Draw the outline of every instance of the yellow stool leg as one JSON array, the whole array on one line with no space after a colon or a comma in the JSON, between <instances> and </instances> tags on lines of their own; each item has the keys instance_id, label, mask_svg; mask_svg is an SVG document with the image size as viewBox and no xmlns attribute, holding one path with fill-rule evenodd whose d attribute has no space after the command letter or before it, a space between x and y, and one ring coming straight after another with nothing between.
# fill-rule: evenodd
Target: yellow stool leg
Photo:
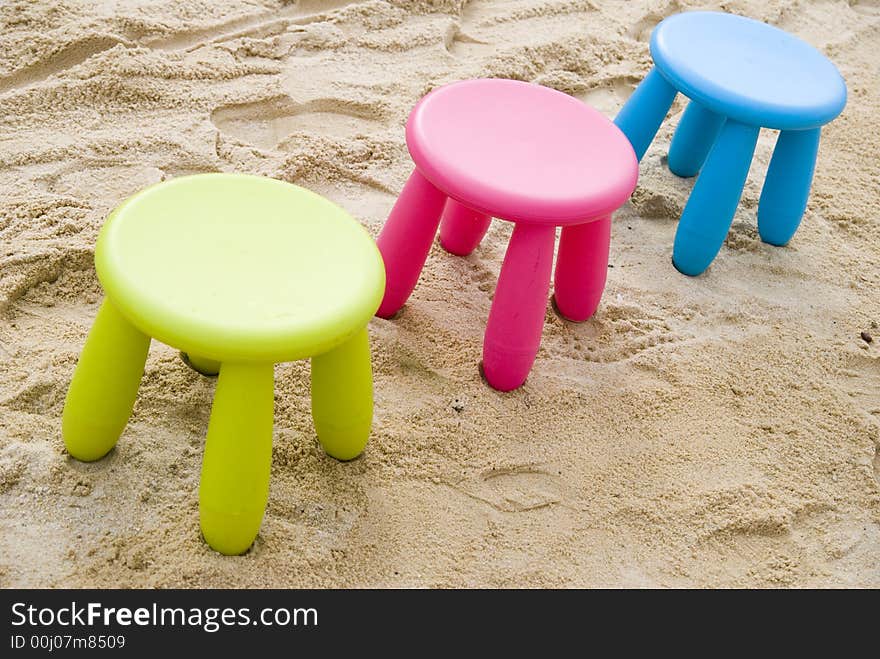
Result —
<instances>
[{"instance_id":1,"label":"yellow stool leg","mask_svg":"<svg viewBox=\"0 0 880 659\"><path fill-rule=\"evenodd\" d=\"M236 555L245 552L251 545L259 530L268 498L271 464L274 403L274 387L273 364L249 364L223 363L220 369L208 430L201 475L200 492L200 519L202 532L209 545L223 554Z\"/></svg>"},{"instance_id":2,"label":"yellow stool leg","mask_svg":"<svg viewBox=\"0 0 880 659\"><path fill-rule=\"evenodd\" d=\"M116 444L132 412L150 343L150 338L132 326L106 298L100 308L81 355L68 391L62 418L62 433L67 450L74 458L84 461L94 461L106 455Z\"/></svg>"},{"instance_id":3,"label":"yellow stool leg","mask_svg":"<svg viewBox=\"0 0 880 659\"><path fill-rule=\"evenodd\" d=\"M345 343L326 353L312 358L311 363L312 415L317 434L325 451L331 456L340 460L349 460L358 456L364 449L371 430L373 407L372 376L368 333L366 327Z\"/></svg>"}]
</instances>

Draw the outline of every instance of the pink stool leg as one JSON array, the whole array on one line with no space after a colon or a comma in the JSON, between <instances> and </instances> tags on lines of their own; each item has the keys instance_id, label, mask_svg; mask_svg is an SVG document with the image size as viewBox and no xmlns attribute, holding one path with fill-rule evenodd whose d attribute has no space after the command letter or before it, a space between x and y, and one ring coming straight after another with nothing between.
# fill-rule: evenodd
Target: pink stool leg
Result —
<instances>
[{"instance_id":1,"label":"pink stool leg","mask_svg":"<svg viewBox=\"0 0 880 659\"><path fill-rule=\"evenodd\" d=\"M606 282L611 231L611 216L609 215L585 224L564 227L562 231L555 270L554 297L559 312L567 319L578 322L585 321L593 315L599 304Z\"/></svg>"},{"instance_id":2,"label":"pink stool leg","mask_svg":"<svg viewBox=\"0 0 880 659\"><path fill-rule=\"evenodd\" d=\"M501 391L513 390L523 384L534 362L540 343L546 309L552 267L555 226L517 223L503 262L486 329L483 352L483 369L487 380L492 387Z\"/></svg>"},{"instance_id":3,"label":"pink stool leg","mask_svg":"<svg viewBox=\"0 0 880 659\"><path fill-rule=\"evenodd\" d=\"M377 244L384 261L386 273L386 292L376 315L389 319L403 306L416 285L436 233L446 196L415 170L409 178L391 212L377 240Z\"/></svg>"},{"instance_id":4,"label":"pink stool leg","mask_svg":"<svg viewBox=\"0 0 880 659\"><path fill-rule=\"evenodd\" d=\"M491 222L491 218L468 207L450 198L447 202L443 213L440 228L440 243L445 250L455 255L466 256L472 252L479 244L486 233Z\"/></svg>"}]
</instances>

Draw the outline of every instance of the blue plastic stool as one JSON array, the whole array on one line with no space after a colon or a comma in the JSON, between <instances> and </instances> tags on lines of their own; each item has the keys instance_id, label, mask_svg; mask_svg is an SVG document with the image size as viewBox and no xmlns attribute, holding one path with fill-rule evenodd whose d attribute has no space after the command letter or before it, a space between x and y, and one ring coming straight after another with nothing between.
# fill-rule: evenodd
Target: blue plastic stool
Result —
<instances>
[{"instance_id":1,"label":"blue plastic stool","mask_svg":"<svg viewBox=\"0 0 880 659\"><path fill-rule=\"evenodd\" d=\"M714 260L728 232L743 189L761 126L780 131L759 202L758 225L761 240L774 245L785 245L796 232L807 204L815 163L821 127L838 116L846 104L846 84L835 66L812 46L779 29L748 18L717 12L687 12L664 19L653 32L650 47L655 66L617 115L615 122L628 137L640 161L679 91L691 99L671 142L668 161L672 173L688 178L702 171L682 214L674 242L673 263L683 274L697 276Z\"/></svg>"}]
</instances>

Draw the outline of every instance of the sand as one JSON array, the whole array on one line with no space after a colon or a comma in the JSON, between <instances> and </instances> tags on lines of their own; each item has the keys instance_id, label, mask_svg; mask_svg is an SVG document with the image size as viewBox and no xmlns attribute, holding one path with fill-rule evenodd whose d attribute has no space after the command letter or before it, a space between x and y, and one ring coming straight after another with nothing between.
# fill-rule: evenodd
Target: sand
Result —
<instances>
[{"instance_id":1,"label":"sand","mask_svg":"<svg viewBox=\"0 0 880 659\"><path fill-rule=\"evenodd\" d=\"M723 2L552 0L395 1L151 0L18 2L0 4L0 585L99 587L497 587L501 586L748 587L880 586L880 131L880 6L876 1L730 0ZM231 559L212 552L199 536L197 493L201 456L215 382L183 366L175 350L154 342L133 416L116 449L100 463L78 464L62 450L60 419L67 384L102 295L93 267L94 238L109 210L133 192L161 180L195 172L251 172L299 183L331 198L377 234L411 168L402 131L409 109L425 92L448 81L481 76L502 76L537 82L572 94L612 117L650 65L647 41L652 27L667 14L695 7L723 9L761 19L807 39L835 61L849 84L849 105L824 132L813 192L801 230L786 249L760 242L753 217L775 136L765 131L730 236L710 271L695 280L678 274L669 262L676 222L693 182L670 175L664 161L674 121L664 126L642 164L638 191L615 218L608 286L596 317L580 325L561 320L548 305L542 347L526 386L508 395L490 390L478 375L483 329L511 226L495 221L483 245L468 258L451 257L435 244L420 283L398 319L372 321L376 408L373 436L363 457L344 465L322 454L309 418L307 363L278 365L271 493L261 534L247 555Z\"/></svg>"}]
</instances>

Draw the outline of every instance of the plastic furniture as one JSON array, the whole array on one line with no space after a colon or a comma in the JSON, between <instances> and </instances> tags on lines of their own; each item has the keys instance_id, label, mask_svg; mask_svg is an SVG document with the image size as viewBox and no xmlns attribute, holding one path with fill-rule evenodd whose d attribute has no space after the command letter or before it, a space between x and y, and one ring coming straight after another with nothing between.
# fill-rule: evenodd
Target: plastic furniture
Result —
<instances>
[{"instance_id":1,"label":"plastic furniture","mask_svg":"<svg viewBox=\"0 0 880 659\"><path fill-rule=\"evenodd\" d=\"M311 357L312 414L317 434L326 453L343 461L356 457L365 447L372 421L372 380L367 325L381 301L384 279L381 256L366 231L341 208L312 192L281 181L246 175L206 174L174 179L148 188L122 203L107 219L96 245L95 264L105 295L70 384L63 413L63 436L69 454L82 461L99 460L114 447L132 412L151 337L183 351L194 368L208 375L219 372L203 458L199 496L201 530L210 546L227 555L246 551L257 535L267 502L272 450L274 364Z\"/></svg>"},{"instance_id":2,"label":"plastic furniture","mask_svg":"<svg viewBox=\"0 0 880 659\"><path fill-rule=\"evenodd\" d=\"M452 254L467 255L482 241L492 216L515 223L488 318L483 349L483 371L490 386L503 391L515 389L525 382L539 347L550 284L556 226L562 227L555 277L555 302L562 315L571 320L584 321L595 312L604 288L608 262L611 215L629 197L636 184L639 166L627 138L603 115L571 97L545 87L513 80L482 79L454 83L434 90L417 104L406 123L406 141L415 166L377 240L385 264L388 284L377 315L390 319L404 304L416 285L439 224L441 245Z\"/></svg>"},{"instance_id":3,"label":"plastic furniture","mask_svg":"<svg viewBox=\"0 0 880 659\"><path fill-rule=\"evenodd\" d=\"M762 240L773 245L786 245L796 231L806 207L814 170L821 127L835 118L846 105L845 81L831 62L812 46L777 28L752 19L718 12L686 12L664 19L652 33L650 47L655 66L631 96L614 121L628 137L641 160L679 91L690 99L669 147L668 164L672 172L685 178L700 174L680 219L674 243L673 262L682 273L694 276L703 272L715 258L727 234L740 199L761 126L780 131L759 201L758 228Z\"/></svg>"}]
</instances>

